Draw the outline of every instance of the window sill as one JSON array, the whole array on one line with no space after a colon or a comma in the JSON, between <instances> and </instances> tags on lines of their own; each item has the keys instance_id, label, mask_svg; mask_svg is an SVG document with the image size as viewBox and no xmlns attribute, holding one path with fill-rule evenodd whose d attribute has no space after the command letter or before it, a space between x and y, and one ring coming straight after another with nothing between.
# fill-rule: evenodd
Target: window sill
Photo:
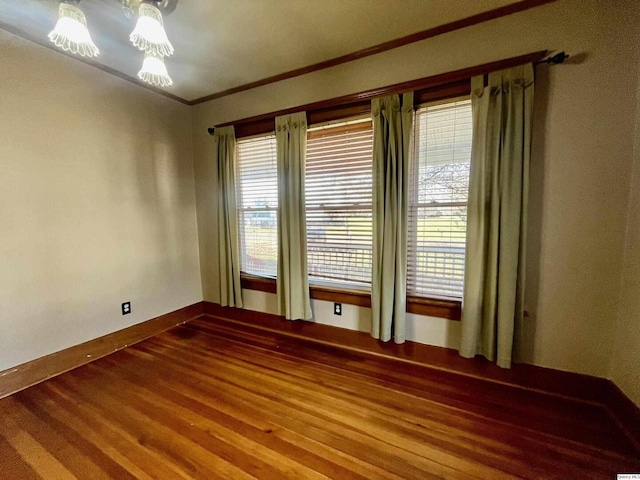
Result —
<instances>
[{"instance_id":1,"label":"window sill","mask_svg":"<svg viewBox=\"0 0 640 480\"><path fill-rule=\"evenodd\" d=\"M453 300L423 297L408 296L406 312L453 320L460 320L461 308L461 300ZM347 289L316 285L310 285L310 296L314 299L367 307L371 308L371 297L369 292L355 289ZM242 273L241 278L242 288L276 294L276 279Z\"/></svg>"}]
</instances>

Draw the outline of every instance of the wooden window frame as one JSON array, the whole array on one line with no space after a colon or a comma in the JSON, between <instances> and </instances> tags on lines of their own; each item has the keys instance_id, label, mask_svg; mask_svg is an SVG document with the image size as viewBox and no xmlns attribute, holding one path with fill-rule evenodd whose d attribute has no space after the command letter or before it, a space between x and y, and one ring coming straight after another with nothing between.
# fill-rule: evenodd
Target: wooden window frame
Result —
<instances>
[{"instance_id":1,"label":"wooden window frame","mask_svg":"<svg viewBox=\"0 0 640 480\"><path fill-rule=\"evenodd\" d=\"M302 111L307 112L308 126L369 113L372 98L393 94L398 94L413 91L416 105L470 94L470 78L479 75L485 75L491 72L509 68L528 63L537 63L547 55L547 49L528 54L474 66L450 72L343 96L260 115L219 124L209 130L210 134L218 127L234 125L236 139L263 134L275 131L275 117Z\"/></svg>"},{"instance_id":2,"label":"wooden window frame","mask_svg":"<svg viewBox=\"0 0 640 480\"><path fill-rule=\"evenodd\" d=\"M461 310L461 301L456 299L449 299L429 297L408 296L406 311L410 313L447 319L456 321L460 320ZM342 303L371 308L371 296L370 291L335 287L315 284L310 284L310 295L312 299ZM252 275L241 272L241 284L244 289L259 291L276 294L276 279Z\"/></svg>"},{"instance_id":3,"label":"wooden window frame","mask_svg":"<svg viewBox=\"0 0 640 480\"><path fill-rule=\"evenodd\" d=\"M529 54L467 68L455 71L336 98L222 124L215 127L234 125L236 138L242 138L275 132L275 117L302 111L306 112L309 127L315 125L370 113L372 98L387 95L414 91L414 106L418 105L470 95L470 79L475 76L528 63L537 63L546 56L547 51L543 50ZM406 312L460 321L461 309L461 300L450 298L407 296ZM371 308L371 296L369 291L310 284L310 298L367 307ZM256 276L242 272L241 277L242 288L276 294L276 279Z\"/></svg>"}]
</instances>

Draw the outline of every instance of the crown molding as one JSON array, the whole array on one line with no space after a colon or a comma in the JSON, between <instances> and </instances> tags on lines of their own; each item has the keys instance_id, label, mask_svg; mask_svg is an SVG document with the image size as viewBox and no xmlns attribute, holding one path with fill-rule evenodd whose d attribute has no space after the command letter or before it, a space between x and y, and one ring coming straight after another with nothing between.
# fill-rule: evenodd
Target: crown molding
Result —
<instances>
[{"instance_id":1,"label":"crown molding","mask_svg":"<svg viewBox=\"0 0 640 480\"><path fill-rule=\"evenodd\" d=\"M195 105L237 93L321 70L370 56L441 35L520 12L543 5L555 2L557 0L524 0L501 7L435 27L360 50L338 57L304 67L269 77L225 90L193 100L189 101L189 105Z\"/></svg>"}]
</instances>

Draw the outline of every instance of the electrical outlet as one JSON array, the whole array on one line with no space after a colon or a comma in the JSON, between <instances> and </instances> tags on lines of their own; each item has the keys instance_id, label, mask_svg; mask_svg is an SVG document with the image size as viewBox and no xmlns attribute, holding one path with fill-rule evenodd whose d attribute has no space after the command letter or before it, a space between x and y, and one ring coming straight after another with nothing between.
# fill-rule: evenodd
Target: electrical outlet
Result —
<instances>
[{"instance_id":1,"label":"electrical outlet","mask_svg":"<svg viewBox=\"0 0 640 480\"><path fill-rule=\"evenodd\" d=\"M340 303L334 303L334 315L342 316L342 304Z\"/></svg>"},{"instance_id":2,"label":"electrical outlet","mask_svg":"<svg viewBox=\"0 0 640 480\"><path fill-rule=\"evenodd\" d=\"M122 303L122 315L126 315L131 313L131 302L124 302L126 303Z\"/></svg>"}]
</instances>

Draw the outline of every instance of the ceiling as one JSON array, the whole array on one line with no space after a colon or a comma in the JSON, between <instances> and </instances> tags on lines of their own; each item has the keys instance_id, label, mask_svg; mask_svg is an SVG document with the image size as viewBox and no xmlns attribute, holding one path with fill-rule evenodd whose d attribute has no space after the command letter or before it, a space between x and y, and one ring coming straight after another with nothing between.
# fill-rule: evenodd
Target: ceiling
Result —
<instances>
[{"instance_id":1,"label":"ceiling","mask_svg":"<svg viewBox=\"0 0 640 480\"><path fill-rule=\"evenodd\" d=\"M165 29L177 52L165 62L175 84L163 90L189 101L354 52L392 40L516 2L511 0L202 0L180 0L175 11L165 17ZM101 64L134 79L142 63L142 54L127 40L136 20L126 18L122 12L120 0L82 0L80 5L86 16L91 34L102 54L96 60ZM56 23L58 0L0 0L0 25L14 32L23 32L27 38L48 42L47 35Z\"/></svg>"}]
</instances>

